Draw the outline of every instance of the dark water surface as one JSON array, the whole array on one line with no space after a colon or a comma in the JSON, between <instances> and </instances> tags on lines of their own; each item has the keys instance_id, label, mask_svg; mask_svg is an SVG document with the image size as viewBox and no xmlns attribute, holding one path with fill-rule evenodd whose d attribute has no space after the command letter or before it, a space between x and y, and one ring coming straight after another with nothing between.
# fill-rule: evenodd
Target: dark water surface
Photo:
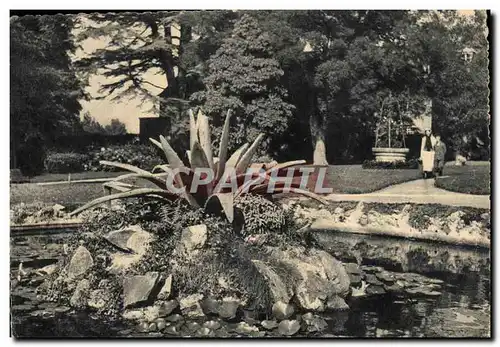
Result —
<instances>
[{"instance_id":1,"label":"dark water surface","mask_svg":"<svg viewBox=\"0 0 500 347\"><path fill-rule=\"evenodd\" d=\"M376 338L391 337L481 337L489 335L490 313L490 272L462 269L458 274L455 267L451 272L441 267L439 272L421 271L428 277L439 279L445 281L439 297L401 297L390 294L371 297L351 298L348 302L352 310L321 315L328 322L328 330L318 335L309 335L313 337L368 337ZM137 336L170 337L167 335L139 334L134 332L132 327L123 322L107 322L86 312L71 314L64 308L49 317L43 317L43 303L38 303L29 307L30 299L35 288L25 287L25 294L12 296L11 322L13 335L20 338L53 337L129 337ZM11 237L11 267L14 274L19 263L38 265L50 263L61 251L63 236L57 235L43 236ZM485 258L484 251L464 250L456 249L455 254L465 253L468 258L472 257ZM388 243L394 244L394 239L388 239Z\"/></svg>"}]
</instances>

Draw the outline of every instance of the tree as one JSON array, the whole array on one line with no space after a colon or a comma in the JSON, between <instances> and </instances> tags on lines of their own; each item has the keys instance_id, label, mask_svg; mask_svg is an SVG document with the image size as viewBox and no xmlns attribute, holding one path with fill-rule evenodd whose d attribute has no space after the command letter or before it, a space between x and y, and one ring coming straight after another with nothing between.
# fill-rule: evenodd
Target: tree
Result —
<instances>
[{"instance_id":1,"label":"tree","mask_svg":"<svg viewBox=\"0 0 500 347\"><path fill-rule=\"evenodd\" d=\"M107 134L112 135L123 135L127 133L126 125L118 119L112 119L110 124L105 126L105 130Z\"/></svg>"},{"instance_id":2,"label":"tree","mask_svg":"<svg viewBox=\"0 0 500 347\"><path fill-rule=\"evenodd\" d=\"M249 15L243 15L235 25L230 37L225 38L221 46L209 59L207 76L203 79L206 90L193 94L192 99L198 104L203 105L203 110L214 119L215 126L220 128L227 110L234 112L236 121L234 135L231 144L238 146L251 139L255 138L260 131L267 135L263 147L269 152L277 146L286 130L294 108L287 100L287 92L281 83L281 79L284 73L277 60L272 57L273 52L269 36L258 26L258 22Z\"/></svg>"},{"instance_id":3,"label":"tree","mask_svg":"<svg viewBox=\"0 0 500 347\"><path fill-rule=\"evenodd\" d=\"M78 122L78 114L81 108L79 100L84 97L82 86L70 64L69 54L74 48L70 33L72 26L72 17L63 15L39 16L12 17L10 21L11 60L10 71L10 103L12 167L18 167L26 173L31 174L38 172L43 169L44 149L49 143L54 141L60 135L70 132Z\"/></svg>"}]
</instances>

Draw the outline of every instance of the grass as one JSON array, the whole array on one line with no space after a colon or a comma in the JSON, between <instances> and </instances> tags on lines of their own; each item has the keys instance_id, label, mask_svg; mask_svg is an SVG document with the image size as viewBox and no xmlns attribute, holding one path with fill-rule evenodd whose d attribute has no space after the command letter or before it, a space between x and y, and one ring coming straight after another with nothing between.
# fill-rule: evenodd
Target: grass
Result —
<instances>
[{"instance_id":1,"label":"grass","mask_svg":"<svg viewBox=\"0 0 500 347\"><path fill-rule=\"evenodd\" d=\"M449 177L438 177L435 181L435 186L450 191L469 194L486 195L491 195L491 186L490 167L489 163L484 165L449 166L444 167L444 175Z\"/></svg>"},{"instance_id":2,"label":"grass","mask_svg":"<svg viewBox=\"0 0 500 347\"><path fill-rule=\"evenodd\" d=\"M333 189L333 193L356 194L369 193L393 185L421 178L420 170L405 169L399 170L393 169L389 170L381 169L363 169L361 165L335 165L328 168L326 180L326 186Z\"/></svg>"},{"instance_id":3,"label":"grass","mask_svg":"<svg viewBox=\"0 0 500 347\"><path fill-rule=\"evenodd\" d=\"M91 200L104 195L102 183L67 184L63 184L47 186L42 186L30 183L28 184L10 184L10 200L11 204L23 203L31 203L38 202L54 204L58 203L64 206L73 206L82 205Z\"/></svg>"},{"instance_id":4,"label":"grass","mask_svg":"<svg viewBox=\"0 0 500 347\"><path fill-rule=\"evenodd\" d=\"M71 173L71 181L90 179L108 178L117 177L125 172L118 172L96 171L97 172L90 171L86 171L88 172ZM38 183L51 182L68 181L68 174L45 173L41 175L35 176L30 178L30 183Z\"/></svg>"}]
</instances>

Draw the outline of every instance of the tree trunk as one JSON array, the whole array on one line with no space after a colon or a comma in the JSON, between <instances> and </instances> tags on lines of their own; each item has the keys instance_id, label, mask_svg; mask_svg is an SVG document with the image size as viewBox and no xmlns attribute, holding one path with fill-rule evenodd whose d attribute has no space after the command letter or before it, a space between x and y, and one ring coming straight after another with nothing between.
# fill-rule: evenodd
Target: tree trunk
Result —
<instances>
[{"instance_id":1,"label":"tree trunk","mask_svg":"<svg viewBox=\"0 0 500 347\"><path fill-rule=\"evenodd\" d=\"M313 155L313 165L329 165L326 156L325 133L325 129L321 126L316 114L312 114L310 117L310 122L311 136L313 143L314 148Z\"/></svg>"}]
</instances>

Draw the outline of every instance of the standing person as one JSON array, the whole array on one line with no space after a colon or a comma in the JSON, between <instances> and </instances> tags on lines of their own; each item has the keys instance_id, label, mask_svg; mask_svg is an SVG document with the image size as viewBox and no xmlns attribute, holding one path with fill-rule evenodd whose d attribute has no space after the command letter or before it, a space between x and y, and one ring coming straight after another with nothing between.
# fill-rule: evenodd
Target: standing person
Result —
<instances>
[{"instance_id":1,"label":"standing person","mask_svg":"<svg viewBox=\"0 0 500 347\"><path fill-rule=\"evenodd\" d=\"M445 155L447 150L446 146L441 140L441 136L438 134L435 135L436 142L434 146L435 156L434 164L434 168L439 176L443 176L443 171L445 160Z\"/></svg>"},{"instance_id":2,"label":"standing person","mask_svg":"<svg viewBox=\"0 0 500 347\"><path fill-rule=\"evenodd\" d=\"M431 129L426 129L423 137L422 138L421 150L420 159L422 163L423 178L429 178L433 171L434 167L434 159L435 155L434 148L436 141L435 137L431 133Z\"/></svg>"}]
</instances>

